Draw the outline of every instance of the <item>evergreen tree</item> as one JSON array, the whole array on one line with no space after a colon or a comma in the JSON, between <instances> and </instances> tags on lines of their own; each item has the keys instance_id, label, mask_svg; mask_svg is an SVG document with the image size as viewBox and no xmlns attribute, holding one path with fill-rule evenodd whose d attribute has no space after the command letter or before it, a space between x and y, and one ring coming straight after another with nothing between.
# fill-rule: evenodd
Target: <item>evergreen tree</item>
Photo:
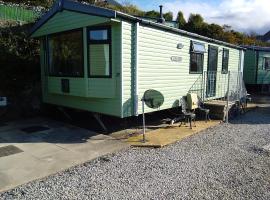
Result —
<instances>
[{"instance_id":1,"label":"evergreen tree","mask_svg":"<svg viewBox=\"0 0 270 200\"><path fill-rule=\"evenodd\" d=\"M179 11L177 15L176 21L178 22L179 28L183 28L186 24L186 20L185 19L182 11Z\"/></svg>"}]
</instances>

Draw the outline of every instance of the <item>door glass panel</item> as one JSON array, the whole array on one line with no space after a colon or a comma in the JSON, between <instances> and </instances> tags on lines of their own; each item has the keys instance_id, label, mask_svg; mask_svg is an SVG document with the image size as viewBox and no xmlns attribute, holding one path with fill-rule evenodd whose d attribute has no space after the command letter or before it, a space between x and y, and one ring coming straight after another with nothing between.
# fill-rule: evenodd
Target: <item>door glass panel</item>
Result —
<instances>
[{"instance_id":1,"label":"door glass panel","mask_svg":"<svg viewBox=\"0 0 270 200\"><path fill-rule=\"evenodd\" d=\"M217 73L217 69L218 53L218 49L213 47L209 47L208 64L207 81L206 96L209 97L214 97L216 94L216 87Z\"/></svg>"}]
</instances>

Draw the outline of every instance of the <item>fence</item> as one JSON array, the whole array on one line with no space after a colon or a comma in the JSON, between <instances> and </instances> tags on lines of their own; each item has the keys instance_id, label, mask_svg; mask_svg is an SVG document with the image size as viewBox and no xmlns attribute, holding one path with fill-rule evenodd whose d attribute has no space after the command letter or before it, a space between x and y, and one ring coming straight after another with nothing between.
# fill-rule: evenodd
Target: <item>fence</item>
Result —
<instances>
[{"instance_id":1,"label":"fence","mask_svg":"<svg viewBox=\"0 0 270 200\"><path fill-rule=\"evenodd\" d=\"M195 93L201 98L203 102L210 101L216 101L223 102L226 107L227 114L226 118L228 119L228 113L231 105L233 105L237 102L243 101L246 97L247 93L241 72L235 71L230 71L226 73L223 73L219 71L206 71L200 75L192 86L189 91L191 93Z\"/></svg>"},{"instance_id":2,"label":"fence","mask_svg":"<svg viewBox=\"0 0 270 200\"><path fill-rule=\"evenodd\" d=\"M32 10L17 6L13 5L0 5L0 20L6 20L17 21L28 22L32 22L36 20L40 15L40 13Z\"/></svg>"}]
</instances>

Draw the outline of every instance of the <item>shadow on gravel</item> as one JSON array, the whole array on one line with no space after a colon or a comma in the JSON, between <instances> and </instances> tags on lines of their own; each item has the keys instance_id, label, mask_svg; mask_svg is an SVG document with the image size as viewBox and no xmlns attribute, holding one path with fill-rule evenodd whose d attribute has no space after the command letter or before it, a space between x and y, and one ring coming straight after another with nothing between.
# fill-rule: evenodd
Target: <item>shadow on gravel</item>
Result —
<instances>
[{"instance_id":1,"label":"shadow on gravel","mask_svg":"<svg viewBox=\"0 0 270 200\"><path fill-rule=\"evenodd\" d=\"M249 148L249 151L256 154L261 156L265 156L269 157L270 156L270 152L265 150L265 149L255 146L253 146Z\"/></svg>"},{"instance_id":2,"label":"shadow on gravel","mask_svg":"<svg viewBox=\"0 0 270 200\"><path fill-rule=\"evenodd\" d=\"M247 112L241 115L238 115L238 116L229 122L232 124L255 124L253 125L260 124L270 124L270 106L259 106L259 107L253 110Z\"/></svg>"}]
</instances>

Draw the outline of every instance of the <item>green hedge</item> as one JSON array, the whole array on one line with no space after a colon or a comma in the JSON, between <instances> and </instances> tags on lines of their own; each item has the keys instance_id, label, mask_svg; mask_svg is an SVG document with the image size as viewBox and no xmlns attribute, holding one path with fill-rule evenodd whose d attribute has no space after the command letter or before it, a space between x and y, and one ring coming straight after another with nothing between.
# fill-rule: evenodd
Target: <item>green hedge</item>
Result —
<instances>
[{"instance_id":1,"label":"green hedge","mask_svg":"<svg viewBox=\"0 0 270 200\"><path fill-rule=\"evenodd\" d=\"M9 5L0 5L0 19L5 20L10 20L28 22L32 22L39 17L40 13L22 7Z\"/></svg>"},{"instance_id":2,"label":"green hedge","mask_svg":"<svg viewBox=\"0 0 270 200\"><path fill-rule=\"evenodd\" d=\"M10 103L11 110L13 110L15 114L19 116L26 115L30 115L33 111L34 106L33 101L39 101L41 96L40 91L40 77L39 54L39 41L29 38L28 35L29 30L33 24L17 25L13 23L12 25L8 24L2 25L0 32L0 81L0 96L7 96Z\"/></svg>"}]
</instances>

